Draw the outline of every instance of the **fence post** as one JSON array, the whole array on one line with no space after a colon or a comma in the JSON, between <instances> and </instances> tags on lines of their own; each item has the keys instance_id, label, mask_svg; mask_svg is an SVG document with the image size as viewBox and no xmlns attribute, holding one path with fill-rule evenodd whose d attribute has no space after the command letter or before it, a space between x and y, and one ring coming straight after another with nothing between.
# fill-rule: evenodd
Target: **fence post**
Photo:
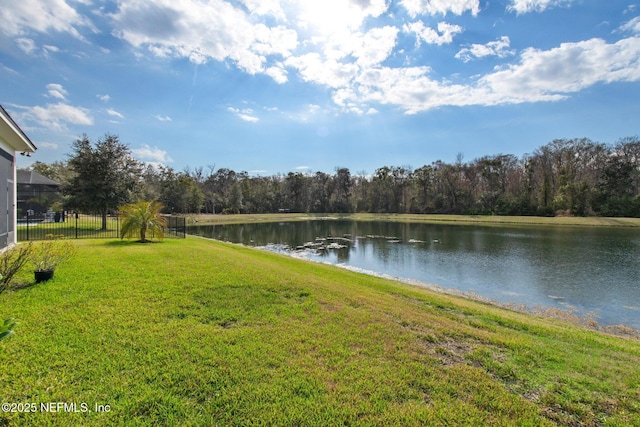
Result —
<instances>
[{"instance_id":1,"label":"fence post","mask_svg":"<svg viewBox=\"0 0 640 427\"><path fill-rule=\"evenodd\" d=\"M78 213L76 210L75 215L75 238L78 239Z\"/></svg>"},{"instance_id":2,"label":"fence post","mask_svg":"<svg viewBox=\"0 0 640 427\"><path fill-rule=\"evenodd\" d=\"M29 222L30 220L29 215L29 211L27 208L27 213L26 218L27 216L26 231L26 240L29 241Z\"/></svg>"}]
</instances>

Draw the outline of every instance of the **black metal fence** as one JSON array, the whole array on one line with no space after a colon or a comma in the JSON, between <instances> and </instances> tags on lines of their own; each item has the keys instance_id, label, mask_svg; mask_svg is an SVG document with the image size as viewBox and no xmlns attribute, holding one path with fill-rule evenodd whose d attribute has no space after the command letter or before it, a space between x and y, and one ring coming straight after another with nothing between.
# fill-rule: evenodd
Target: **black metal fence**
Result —
<instances>
[{"instance_id":1,"label":"black metal fence","mask_svg":"<svg viewBox=\"0 0 640 427\"><path fill-rule=\"evenodd\" d=\"M167 215L167 230L165 230L165 236L168 236L178 238L186 238L186 218L177 216Z\"/></svg>"},{"instance_id":2,"label":"black metal fence","mask_svg":"<svg viewBox=\"0 0 640 427\"><path fill-rule=\"evenodd\" d=\"M52 238L66 238L70 239L93 238L106 238L115 239L120 238L120 231L121 221L118 215L109 215L105 218L98 214L86 214L71 212L50 212L39 214L30 212L25 216L17 220L17 241L25 241L42 240ZM167 223L167 228L164 233L164 237L175 238L186 238L186 221L184 217L166 215Z\"/></svg>"}]
</instances>

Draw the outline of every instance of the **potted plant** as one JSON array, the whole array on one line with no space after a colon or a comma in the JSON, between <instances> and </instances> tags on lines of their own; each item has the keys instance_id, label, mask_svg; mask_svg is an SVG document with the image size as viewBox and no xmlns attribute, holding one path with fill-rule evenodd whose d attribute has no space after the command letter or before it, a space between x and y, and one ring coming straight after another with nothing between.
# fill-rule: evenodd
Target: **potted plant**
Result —
<instances>
[{"instance_id":1,"label":"potted plant","mask_svg":"<svg viewBox=\"0 0 640 427\"><path fill-rule=\"evenodd\" d=\"M57 266L71 257L75 252L75 247L71 242L66 240L50 239L34 245L30 255L31 261L35 267L34 275L36 283L47 281L53 277L54 271Z\"/></svg>"}]
</instances>

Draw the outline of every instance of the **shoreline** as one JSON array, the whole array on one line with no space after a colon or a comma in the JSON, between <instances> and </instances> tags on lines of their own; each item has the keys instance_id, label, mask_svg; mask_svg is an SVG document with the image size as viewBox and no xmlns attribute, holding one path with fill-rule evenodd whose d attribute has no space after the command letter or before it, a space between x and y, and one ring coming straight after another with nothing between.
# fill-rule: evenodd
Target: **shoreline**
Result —
<instances>
[{"instance_id":1,"label":"shoreline","mask_svg":"<svg viewBox=\"0 0 640 427\"><path fill-rule=\"evenodd\" d=\"M623 324L611 325L602 325L596 320L595 316L591 316L587 313L581 313L577 310L565 309L548 306L530 306L523 303L504 303L470 292L461 291L454 288L448 288L416 279L394 276L344 264L334 264L327 262L313 260L291 249L280 251L271 250L265 246L252 246L195 235L190 236L213 241L284 255L291 258L339 268L358 273L381 278L425 289L434 292L460 298L520 313L551 319L557 319L592 330L610 334L621 337L628 337L640 340L640 330Z\"/></svg>"},{"instance_id":2,"label":"shoreline","mask_svg":"<svg viewBox=\"0 0 640 427\"><path fill-rule=\"evenodd\" d=\"M345 269L354 272L368 275L398 282L405 284L422 288L438 293L466 299L504 309L531 315L562 320L597 331L615 335L632 337L640 340L640 329L636 329L623 324L613 325L602 325L596 320L595 316L591 316L587 313L581 313L577 310L565 309L540 305L531 307L523 303L505 303L494 300L473 292L463 291L453 288L448 288L415 279L395 276L344 264L334 264L311 259L295 254L295 251L287 251L286 255L291 257ZM253 248L269 251L266 247L255 247Z\"/></svg>"},{"instance_id":3,"label":"shoreline","mask_svg":"<svg viewBox=\"0 0 640 427\"><path fill-rule=\"evenodd\" d=\"M379 221L460 225L515 226L559 226L582 227L616 227L621 228L630 227L635 228L640 226L640 218L585 217L546 217L524 216L496 216L433 214L395 214L367 213L335 214L276 213L278 214L202 214L184 215L188 226L239 224L247 223L288 222L323 220Z\"/></svg>"}]
</instances>

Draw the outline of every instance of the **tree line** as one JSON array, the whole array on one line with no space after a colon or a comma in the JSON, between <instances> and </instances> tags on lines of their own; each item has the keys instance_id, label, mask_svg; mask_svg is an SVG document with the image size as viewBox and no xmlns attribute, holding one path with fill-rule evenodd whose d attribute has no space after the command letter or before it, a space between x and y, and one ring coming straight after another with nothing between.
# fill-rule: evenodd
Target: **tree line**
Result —
<instances>
[{"instance_id":1,"label":"tree line","mask_svg":"<svg viewBox=\"0 0 640 427\"><path fill-rule=\"evenodd\" d=\"M381 166L372 174L361 173L353 174L345 167L337 167L333 173L318 172L312 173L293 172L268 176L251 176L247 173L212 166L176 171L170 167L145 165L134 159L128 147L120 142L117 136L107 135L94 144L85 136L74 143L68 160L48 164L37 161L31 168L62 184L64 198L59 201L65 208L106 213L122 204L140 199L160 201L168 213L269 213L281 210L304 213L339 213L362 212L389 213L442 213L500 215L640 216L640 140L637 136L623 138L612 144L598 143L586 138L574 139L557 139L521 157L510 154L489 155L465 162L461 153L453 164L439 160L415 169L410 166Z\"/></svg>"}]
</instances>

